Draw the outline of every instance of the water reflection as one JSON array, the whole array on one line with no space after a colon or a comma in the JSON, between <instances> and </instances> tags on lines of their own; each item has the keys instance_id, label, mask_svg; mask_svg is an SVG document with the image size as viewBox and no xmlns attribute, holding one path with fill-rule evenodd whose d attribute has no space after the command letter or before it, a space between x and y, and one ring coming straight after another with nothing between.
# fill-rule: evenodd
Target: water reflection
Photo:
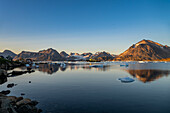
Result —
<instances>
[{"instance_id":1,"label":"water reflection","mask_svg":"<svg viewBox=\"0 0 170 113\"><path fill-rule=\"evenodd\" d=\"M55 73L60 70L61 71L66 71L67 69L72 70L77 70L81 69L86 70L96 69L98 71L105 71L109 70L110 65L105 66L101 67L92 67L89 65L66 65L66 67L62 67L58 64L52 63L54 64L39 64L39 68L38 71L44 72L48 74L51 74Z\"/></svg>"},{"instance_id":2,"label":"water reflection","mask_svg":"<svg viewBox=\"0 0 170 113\"><path fill-rule=\"evenodd\" d=\"M49 73L47 74L52 74L58 71L60 66L57 64L41 64L40 63L39 68L38 70L44 72Z\"/></svg>"},{"instance_id":3,"label":"water reflection","mask_svg":"<svg viewBox=\"0 0 170 113\"><path fill-rule=\"evenodd\" d=\"M154 81L162 77L167 76L170 74L170 70L158 70L146 69L144 70L127 70L128 73L135 77L139 80L145 83L148 82Z\"/></svg>"}]
</instances>

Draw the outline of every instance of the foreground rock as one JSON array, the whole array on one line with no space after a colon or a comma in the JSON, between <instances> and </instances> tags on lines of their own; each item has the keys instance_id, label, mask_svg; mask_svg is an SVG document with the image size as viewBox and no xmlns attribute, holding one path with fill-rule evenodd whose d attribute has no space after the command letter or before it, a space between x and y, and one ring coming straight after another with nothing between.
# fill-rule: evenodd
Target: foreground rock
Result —
<instances>
[{"instance_id":1,"label":"foreground rock","mask_svg":"<svg viewBox=\"0 0 170 113\"><path fill-rule=\"evenodd\" d=\"M1 69L0 70L0 84L2 84L6 82L7 80L7 72L5 70Z\"/></svg>"},{"instance_id":2,"label":"foreground rock","mask_svg":"<svg viewBox=\"0 0 170 113\"><path fill-rule=\"evenodd\" d=\"M38 113L42 112L42 110L37 108L36 105L39 103L36 101L32 101L31 99L20 97L10 96L6 96L2 94L0 94L0 113Z\"/></svg>"}]
</instances>

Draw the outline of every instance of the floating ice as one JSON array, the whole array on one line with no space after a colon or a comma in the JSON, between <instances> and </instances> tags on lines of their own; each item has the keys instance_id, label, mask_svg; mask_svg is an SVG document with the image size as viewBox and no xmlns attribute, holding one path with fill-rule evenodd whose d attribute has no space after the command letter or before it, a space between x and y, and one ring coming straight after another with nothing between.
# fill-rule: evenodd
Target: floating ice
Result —
<instances>
[{"instance_id":1,"label":"floating ice","mask_svg":"<svg viewBox=\"0 0 170 113\"><path fill-rule=\"evenodd\" d=\"M30 65L28 64L26 64L26 67L30 67Z\"/></svg>"},{"instance_id":2,"label":"floating ice","mask_svg":"<svg viewBox=\"0 0 170 113\"><path fill-rule=\"evenodd\" d=\"M125 77L123 78L119 78L120 81L123 82L127 83L135 81L135 80L129 77Z\"/></svg>"},{"instance_id":3,"label":"floating ice","mask_svg":"<svg viewBox=\"0 0 170 113\"><path fill-rule=\"evenodd\" d=\"M120 64L120 68L121 67L123 66L128 67L128 63L124 63L126 64Z\"/></svg>"}]
</instances>

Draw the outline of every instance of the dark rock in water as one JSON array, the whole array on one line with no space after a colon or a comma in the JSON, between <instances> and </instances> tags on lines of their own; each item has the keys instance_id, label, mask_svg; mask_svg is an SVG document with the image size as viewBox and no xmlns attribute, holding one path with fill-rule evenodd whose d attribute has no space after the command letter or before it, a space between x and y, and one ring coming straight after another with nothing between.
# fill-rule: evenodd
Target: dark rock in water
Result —
<instances>
[{"instance_id":1,"label":"dark rock in water","mask_svg":"<svg viewBox=\"0 0 170 113\"><path fill-rule=\"evenodd\" d=\"M35 71L35 70L29 70L28 73L36 72Z\"/></svg>"},{"instance_id":2,"label":"dark rock in water","mask_svg":"<svg viewBox=\"0 0 170 113\"><path fill-rule=\"evenodd\" d=\"M31 67L27 67L27 70L30 71L31 71L32 68Z\"/></svg>"},{"instance_id":3,"label":"dark rock in water","mask_svg":"<svg viewBox=\"0 0 170 113\"><path fill-rule=\"evenodd\" d=\"M17 99L17 97L13 96L7 96L8 99L15 103Z\"/></svg>"},{"instance_id":4,"label":"dark rock in water","mask_svg":"<svg viewBox=\"0 0 170 113\"><path fill-rule=\"evenodd\" d=\"M10 83L12 84L8 84L7 87L7 88L11 88L14 87L14 83Z\"/></svg>"},{"instance_id":5,"label":"dark rock in water","mask_svg":"<svg viewBox=\"0 0 170 113\"><path fill-rule=\"evenodd\" d=\"M31 83L31 81L28 82Z\"/></svg>"},{"instance_id":6,"label":"dark rock in water","mask_svg":"<svg viewBox=\"0 0 170 113\"><path fill-rule=\"evenodd\" d=\"M22 96L26 94L25 93L21 93Z\"/></svg>"},{"instance_id":7,"label":"dark rock in water","mask_svg":"<svg viewBox=\"0 0 170 113\"><path fill-rule=\"evenodd\" d=\"M38 109L34 106L32 106L25 104L27 105L21 105L17 110L18 113L38 113Z\"/></svg>"},{"instance_id":8,"label":"dark rock in water","mask_svg":"<svg viewBox=\"0 0 170 113\"><path fill-rule=\"evenodd\" d=\"M13 70L12 75L21 75L27 73L27 71L14 71Z\"/></svg>"},{"instance_id":9,"label":"dark rock in water","mask_svg":"<svg viewBox=\"0 0 170 113\"><path fill-rule=\"evenodd\" d=\"M9 77L13 76L22 75L23 74L35 72L35 70L29 70L27 71L13 71L12 73L8 73L8 75ZM11 74L11 75L10 76L10 74Z\"/></svg>"},{"instance_id":10,"label":"dark rock in water","mask_svg":"<svg viewBox=\"0 0 170 113\"><path fill-rule=\"evenodd\" d=\"M42 109L38 109L38 113L41 113L42 111Z\"/></svg>"},{"instance_id":11,"label":"dark rock in water","mask_svg":"<svg viewBox=\"0 0 170 113\"><path fill-rule=\"evenodd\" d=\"M35 101L31 101L30 104L31 105L35 106L39 103L38 102L34 100Z\"/></svg>"},{"instance_id":12,"label":"dark rock in water","mask_svg":"<svg viewBox=\"0 0 170 113\"><path fill-rule=\"evenodd\" d=\"M18 97L16 101L17 102L23 100L23 97Z\"/></svg>"},{"instance_id":13,"label":"dark rock in water","mask_svg":"<svg viewBox=\"0 0 170 113\"><path fill-rule=\"evenodd\" d=\"M6 82L7 82L7 76L0 76L0 84L2 84Z\"/></svg>"},{"instance_id":14,"label":"dark rock in water","mask_svg":"<svg viewBox=\"0 0 170 113\"><path fill-rule=\"evenodd\" d=\"M18 98L14 96L10 96L0 95L0 113L38 113L42 112L42 110L37 108L38 107L34 107L39 103L36 101L31 101L31 99L25 98L23 100L23 97L18 97Z\"/></svg>"},{"instance_id":15,"label":"dark rock in water","mask_svg":"<svg viewBox=\"0 0 170 113\"><path fill-rule=\"evenodd\" d=\"M2 84L6 82L7 82L7 72L5 70L1 69L0 70L0 84Z\"/></svg>"},{"instance_id":16,"label":"dark rock in water","mask_svg":"<svg viewBox=\"0 0 170 113\"><path fill-rule=\"evenodd\" d=\"M7 72L5 70L1 69L0 70L0 76L7 76Z\"/></svg>"},{"instance_id":17,"label":"dark rock in water","mask_svg":"<svg viewBox=\"0 0 170 113\"><path fill-rule=\"evenodd\" d=\"M9 90L4 90L0 92L0 94L8 95L11 91Z\"/></svg>"}]
</instances>

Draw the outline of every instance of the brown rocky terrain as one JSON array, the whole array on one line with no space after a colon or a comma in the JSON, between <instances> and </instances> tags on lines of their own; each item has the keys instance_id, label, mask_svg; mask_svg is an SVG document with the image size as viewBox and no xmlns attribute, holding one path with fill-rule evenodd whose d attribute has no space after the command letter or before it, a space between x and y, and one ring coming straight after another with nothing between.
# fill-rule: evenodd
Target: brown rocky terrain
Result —
<instances>
[{"instance_id":1,"label":"brown rocky terrain","mask_svg":"<svg viewBox=\"0 0 170 113\"><path fill-rule=\"evenodd\" d=\"M156 60L161 59L170 58L170 46L169 48L166 44L165 46L156 42L154 42L150 40L143 40L139 42L135 44L134 44L130 47L124 52L119 55L115 60L133 60L137 61L142 60Z\"/></svg>"}]
</instances>

